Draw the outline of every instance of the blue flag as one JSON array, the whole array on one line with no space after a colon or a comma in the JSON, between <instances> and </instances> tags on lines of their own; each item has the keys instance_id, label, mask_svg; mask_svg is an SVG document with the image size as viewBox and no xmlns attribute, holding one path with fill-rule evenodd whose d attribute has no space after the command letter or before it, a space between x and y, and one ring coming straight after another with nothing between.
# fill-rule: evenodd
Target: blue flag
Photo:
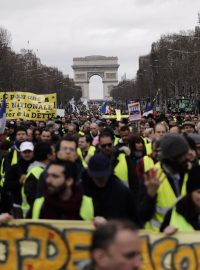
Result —
<instances>
[{"instance_id":1,"label":"blue flag","mask_svg":"<svg viewBox=\"0 0 200 270\"><path fill-rule=\"evenodd\" d=\"M106 102L104 102L103 101L102 106L101 112L105 114L106 112Z\"/></svg>"},{"instance_id":2,"label":"blue flag","mask_svg":"<svg viewBox=\"0 0 200 270\"><path fill-rule=\"evenodd\" d=\"M149 114L153 114L153 105L154 107L153 102L147 102L144 113L143 112L143 116L148 116Z\"/></svg>"},{"instance_id":3,"label":"blue flag","mask_svg":"<svg viewBox=\"0 0 200 270\"><path fill-rule=\"evenodd\" d=\"M2 103L0 110L0 133L4 133L4 132L6 125L6 98L4 94L3 98Z\"/></svg>"}]
</instances>

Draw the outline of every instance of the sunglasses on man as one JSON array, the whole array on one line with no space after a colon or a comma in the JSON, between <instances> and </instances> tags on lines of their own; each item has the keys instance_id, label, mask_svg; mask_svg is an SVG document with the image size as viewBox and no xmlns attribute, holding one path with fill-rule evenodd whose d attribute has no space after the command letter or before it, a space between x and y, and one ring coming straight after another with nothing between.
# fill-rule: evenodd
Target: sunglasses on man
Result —
<instances>
[{"instance_id":1,"label":"sunglasses on man","mask_svg":"<svg viewBox=\"0 0 200 270\"><path fill-rule=\"evenodd\" d=\"M110 147L108 148L112 147L113 144L112 143L108 143L106 144L101 144L100 147L103 148Z\"/></svg>"}]
</instances>

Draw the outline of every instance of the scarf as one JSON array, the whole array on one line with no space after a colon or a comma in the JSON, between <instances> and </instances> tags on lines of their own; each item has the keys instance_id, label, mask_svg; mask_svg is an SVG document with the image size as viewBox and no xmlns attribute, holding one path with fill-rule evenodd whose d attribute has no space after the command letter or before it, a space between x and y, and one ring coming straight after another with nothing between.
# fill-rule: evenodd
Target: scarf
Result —
<instances>
[{"instance_id":1,"label":"scarf","mask_svg":"<svg viewBox=\"0 0 200 270\"><path fill-rule=\"evenodd\" d=\"M45 196L44 207L43 205L42 212L42 218L47 219L55 219L70 220L74 220L81 219L79 213L82 201L82 197L83 195L80 189L76 188L75 188L72 195L70 199L65 201L60 199L58 196L54 196L47 194Z\"/></svg>"}]
</instances>

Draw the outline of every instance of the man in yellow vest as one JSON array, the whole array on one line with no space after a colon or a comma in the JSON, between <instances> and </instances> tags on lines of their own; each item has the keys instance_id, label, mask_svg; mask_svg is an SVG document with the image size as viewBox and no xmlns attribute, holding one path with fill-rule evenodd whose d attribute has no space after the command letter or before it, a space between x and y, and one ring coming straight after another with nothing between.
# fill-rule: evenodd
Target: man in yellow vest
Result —
<instances>
[{"instance_id":1,"label":"man in yellow vest","mask_svg":"<svg viewBox=\"0 0 200 270\"><path fill-rule=\"evenodd\" d=\"M136 171L138 179L141 180L144 178L145 173L152 169L157 162L158 162L159 156L160 150L161 152L160 145L160 140L156 139L155 138L152 142L152 152L150 156L146 155L139 160L136 167Z\"/></svg>"},{"instance_id":2,"label":"man in yellow vest","mask_svg":"<svg viewBox=\"0 0 200 270\"><path fill-rule=\"evenodd\" d=\"M160 162L157 163L154 168L146 173L145 177L144 186L144 190L140 189L139 208L140 215L144 222L146 222L145 228L151 230L155 231L159 231L160 227L169 208L173 206L178 198L186 194L186 185L188 178L188 170L189 160L188 158L189 146L186 140L182 135L172 134L167 134L162 138L160 142L161 150Z\"/></svg>"},{"instance_id":3,"label":"man in yellow vest","mask_svg":"<svg viewBox=\"0 0 200 270\"><path fill-rule=\"evenodd\" d=\"M10 194L8 193L4 190L5 176L5 159L11 146L11 142L7 140L3 141L2 141L0 145L0 213L5 213L10 211L8 202L10 198Z\"/></svg>"},{"instance_id":4,"label":"man in yellow vest","mask_svg":"<svg viewBox=\"0 0 200 270\"><path fill-rule=\"evenodd\" d=\"M196 230L200 230L200 220L199 216L200 210L200 173L199 169L195 166L192 173L192 177L188 180L187 185L187 195L177 202L175 206L167 212L163 223L161 227L161 231L165 231L166 233L171 232L181 231L190 232Z\"/></svg>"},{"instance_id":5,"label":"man in yellow vest","mask_svg":"<svg viewBox=\"0 0 200 270\"><path fill-rule=\"evenodd\" d=\"M11 141L9 142L14 143L15 139L15 131L16 125L14 121L10 121L7 125L7 127L8 127L6 140Z\"/></svg>"},{"instance_id":6,"label":"man in yellow vest","mask_svg":"<svg viewBox=\"0 0 200 270\"><path fill-rule=\"evenodd\" d=\"M89 161L88 170L83 173L81 182L85 195L92 197L94 205L94 210L95 216L99 216L108 219L130 219L134 221L139 224L138 215L137 215L135 198L132 193L117 177L113 175L113 171L111 161L105 154L101 152L97 152Z\"/></svg>"},{"instance_id":7,"label":"man in yellow vest","mask_svg":"<svg viewBox=\"0 0 200 270\"><path fill-rule=\"evenodd\" d=\"M78 140L78 144L77 153L81 159L83 167L87 169L88 163L90 159L94 154L96 150L95 146L91 145L92 143L92 138L88 135L81 135Z\"/></svg>"},{"instance_id":8,"label":"man in yellow vest","mask_svg":"<svg viewBox=\"0 0 200 270\"><path fill-rule=\"evenodd\" d=\"M20 144L20 154L18 158L17 163L11 166L9 171L6 171L5 176L5 181L3 187L4 191L8 194L9 194L10 200L7 198L6 206L7 208L10 203L10 213L16 218L22 218L21 206L22 200L21 193L21 189L23 184L24 178L27 172L28 166L32 163L34 159L33 152L34 146L32 142L25 141Z\"/></svg>"},{"instance_id":9,"label":"man in yellow vest","mask_svg":"<svg viewBox=\"0 0 200 270\"><path fill-rule=\"evenodd\" d=\"M47 188L46 192L44 196L36 199L34 203L32 215L32 219L41 219L76 220L80 219L87 220L92 220L94 216L94 212L92 199L89 197L84 195L82 191L78 186L76 182L77 176L76 166L74 162L69 161L55 160L50 163L47 168L46 178Z\"/></svg>"},{"instance_id":10,"label":"man in yellow vest","mask_svg":"<svg viewBox=\"0 0 200 270\"><path fill-rule=\"evenodd\" d=\"M11 148L7 156L6 157L5 166L5 170L8 171L9 171L11 166L15 165L19 162L18 161L20 154L20 144L25 141L27 140L27 130L24 126L20 126L16 129L15 134L15 140L14 144Z\"/></svg>"},{"instance_id":11,"label":"man in yellow vest","mask_svg":"<svg viewBox=\"0 0 200 270\"><path fill-rule=\"evenodd\" d=\"M38 143L37 143L34 148L34 156L35 160L33 163L32 162L28 168L26 176L25 176L23 185L22 190L22 209L24 217L27 217L28 211L32 208L34 201L36 197L37 189L38 182L41 175L49 163L54 157L51 145L47 142L42 142L42 141ZM31 215L31 213L28 214Z\"/></svg>"},{"instance_id":12,"label":"man in yellow vest","mask_svg":"<svg viewBox=\"0 0 200 270\"><path fill-rule=\"evenodd\" d=\"M61 139L57 142L55 150L56 152L56 158L60 160L66 161L70 161L75 163L76 167L76 171L78 172L77 177L80 178L80 176L84 168L82 164L81 160L77 153L77 142L74 137L68 134ZM44 195L44 191L46 190L46 181L42 174L39 180L38 185L37 193L37 197L40 197Z\"/></svg>"},{"instance_id":13,"label":"man in yellow vest","mask_svg":"<svg viewBox=\"0 0 200 270\"><path fill-rule=\"evenodd\" d=\"M134 171L131 166L130 151L129 147L123 146L119 148L116 146L115 148L114 145L114 137L112 133L107 130L102 132L99 136L99 144L98 146L99 150L105 154L109 157L112 163L115 177L116 176L127 186L129 186L129 184L134 176L134 174L133 176Z\"/></svg>"}]
</instances>

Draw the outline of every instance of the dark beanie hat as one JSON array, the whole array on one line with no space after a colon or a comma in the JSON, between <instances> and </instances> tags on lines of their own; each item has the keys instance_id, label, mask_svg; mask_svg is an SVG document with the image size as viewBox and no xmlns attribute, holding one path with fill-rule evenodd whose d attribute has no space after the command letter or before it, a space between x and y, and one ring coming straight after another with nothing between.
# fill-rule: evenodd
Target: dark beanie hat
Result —
<instances>
[{"instance_id":1,"label":"dark beanie hat","mask_svg":"<svg viewBox=\"0 0 200 270\"><path fill-rule=\"evenodd\" d=\"M200 135L195 133L190 134L188 136L194 141L195 145L200 144Z\"/></svg>"},{"instance_id":2,"label":"dark beanie hat","mask_svg":"<svg viewBox=\"0 0 200 270\"><path fill-rule=\"evenodd\" d=\"M182 135L176 134L167 134L160 140L161 152L161 160L164 159L172 159L182 155L188 152L189 148L189 145L187 141Z\"/></svg>"},{"instance_id":3,"label":"dark beanie hat","mask_svg":"<svg viewBox=\"0 0 200 270\"><path fill-rule=\"evenodd\" d=\"M200 166L195 166L190 172L190 176L188 181L187 184L187 193L190 193L196 190L200 189Z\"/></svg>"}]
</instances>

